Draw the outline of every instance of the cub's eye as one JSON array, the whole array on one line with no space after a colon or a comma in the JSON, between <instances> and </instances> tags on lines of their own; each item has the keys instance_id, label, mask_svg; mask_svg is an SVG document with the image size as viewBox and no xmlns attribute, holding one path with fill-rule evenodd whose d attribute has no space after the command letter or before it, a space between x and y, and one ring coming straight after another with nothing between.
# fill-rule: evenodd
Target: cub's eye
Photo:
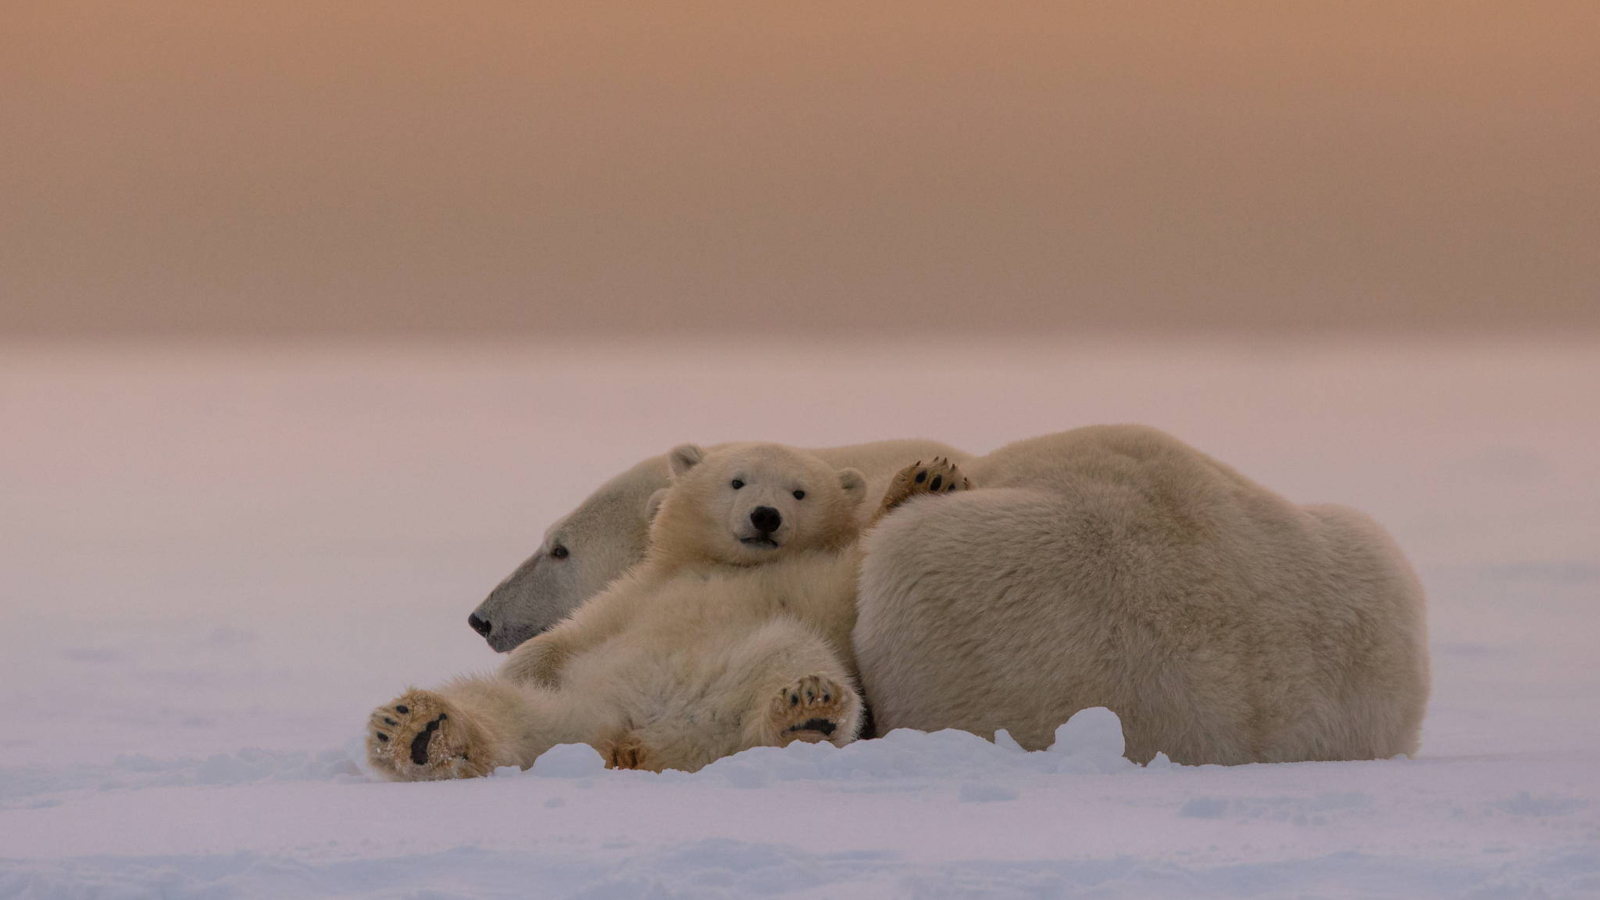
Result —
<instances>
[{"instance_id":1,"label":"cub's eye","mask_svg":"<svg viewBox=\"0 0 1600 900\"><path fill-rule=\"evenodd\" d=\"M796 500L803 500L807 493L803 490L793 490L793 495Z\"/></svg>"},{"instance_id":2,"label":"cub's eye","mask_svg":"<svg viewBox=\"0 0 1600 900\"><path fill-rule=\"evenodd\" d=\"M569 555L569 550L565 546L557 544L550 550L550 556L557 559L566 559Z\"/></svg>"},{"instance_id":3,"label":"cub's eye","mask_svg":"<svg viewBox=\"0 0 1600 900\"><path fill-rule=\"evenodd\" d=\"M740 479L735 479L731 481L731 486L734 490L738 490L745 486L745 482Z\"/></svg>"}]
</instances>

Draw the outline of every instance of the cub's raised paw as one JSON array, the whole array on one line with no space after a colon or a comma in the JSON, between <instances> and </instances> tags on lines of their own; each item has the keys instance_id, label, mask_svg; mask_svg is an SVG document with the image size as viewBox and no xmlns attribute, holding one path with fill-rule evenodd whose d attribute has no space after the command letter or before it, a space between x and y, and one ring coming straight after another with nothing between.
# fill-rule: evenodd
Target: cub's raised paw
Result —
<instances>
[{"instance_id":1,"label":"cub's raised paw","mask_svg":"<svg viewBox=\"0 0 1600 900\"><path fill-rule=\"evenodd\" d=\"M818 742L827 741L841 746L854 740L859 730L861 703L854 689L824 675L811 675L799 679L779 692L771 701L769 728L777 745L782 746L795 741Z\"/></svg>"},{"instance_id":2,"label":"cub's raised paw","mask_svg":"<svg viewBox=\"0 0 1600 900\"><path fill-rule=\"evenodd\" d=\"M488 774L494 767L487 741L471 722L438 695L427 691L411 690L387 705L376 708L369 718L367 744L369 764L388 780L403 781L438 780L476 777Z\"/></svg>"},{"instance_id":3,"label":"cub's raised paw","mask_svg":"<svg viewBox=\"0 0 1600 900\"><path fill-rule=\"evenodd\" d=\"M919 461L901 470L892 480L883 500L880 515L889 511L913 497L928 494L945 494L972 489L972 485L957 464L945 457L938 457L926 463Z\"/></svg>"}]
</instances>

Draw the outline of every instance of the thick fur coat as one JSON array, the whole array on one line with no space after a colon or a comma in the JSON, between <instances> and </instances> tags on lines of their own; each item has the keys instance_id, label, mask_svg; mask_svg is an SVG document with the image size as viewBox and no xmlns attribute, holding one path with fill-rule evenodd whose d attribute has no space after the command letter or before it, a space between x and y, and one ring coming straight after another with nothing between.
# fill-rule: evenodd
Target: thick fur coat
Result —
<instances>
[{"instance_id":1,"label":"thick fur coat","mask_svg":"<svg viewBox=\"0 0 1600 900\"><path fill-rule=\"evenodd\" d=\"M1198 764L1382 758L1415 753L1429 689L1425 607L1421 586L1397 547L1379 526L1356 510L1330 505L1298 506L1162 432L1139 426L1098 426L1022 441L965 464L975 491L910 501L867 536L854 641L864 687L880 730L957 728L989 736L1002 727L1028 749L1049 746L1055 728L1082 708L1106 706L1121 716L1129 759L1143 762L1162 750L1177 762Z\"/></svg>"}]
</instances>

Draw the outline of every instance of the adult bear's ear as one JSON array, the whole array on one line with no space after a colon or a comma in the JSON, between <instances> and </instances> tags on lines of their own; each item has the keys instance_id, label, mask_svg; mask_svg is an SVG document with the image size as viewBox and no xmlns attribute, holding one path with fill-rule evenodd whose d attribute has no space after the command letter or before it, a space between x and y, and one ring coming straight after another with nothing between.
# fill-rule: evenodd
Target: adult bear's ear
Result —
<instances>
[{"instance_id":1,"label":"adult bear's ear","mask_svg":"<svg viewBox=\"0 0 1600 900\"><path fill-rule=\"evenodd\" d=\"M867 486L864 477L861 472L853 468L839 470L838 475L841 487L852 505L858 505L865 499Z\"/></svg>"},{"instance_id":2,"label":"adult bear's ear","mask_svg":"<svg viewBox=\"0 0 1600 900\"><path fill-rule=\"evenodd\" d=\"M699 446L692 444L685 444L672 449L668 455L669 468L674 478L680 477L697 465L703 460L705 453Z\"/></svg>"},{"instance_id":3,"label":"adult bear's ear","mask_svg":"<svg viewBox=\"0 0 1600 900\"><path fill-rule=\"evenodd\" d=\"M647 522L652 522L668 492L668 488L661 488L652 493L648 499L645 508Z\"/></svg>"}]
</instances>

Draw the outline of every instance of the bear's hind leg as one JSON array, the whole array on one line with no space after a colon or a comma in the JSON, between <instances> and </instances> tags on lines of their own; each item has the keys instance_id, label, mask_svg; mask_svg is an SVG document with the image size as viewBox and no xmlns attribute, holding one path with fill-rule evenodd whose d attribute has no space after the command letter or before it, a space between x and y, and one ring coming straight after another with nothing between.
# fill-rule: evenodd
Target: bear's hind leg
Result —
<instances>
[{"instance_id":1,"label":"bear's hind leg","mask_svg":"<svg viewBox=\"0 0 1600 900\"><path fill-rule=\"evenodd\" d=\"M653 770L669 768L695 771L720 758L757 746L784 746L797 740L845 745L859 734L863 706L849 671L836 650L815 628L789 617L778 617L745 634L710 640L672 657L660 672L636 673L638 685L650 685L629 703L614 734L633 734L644 757L636 766Z\"/></svg>"},{"instance_id":2,"label":"bear's hind leg","mask_svg":"<svg viewBox=\"0 0 1600 900\"><path fill-rule=\"evenodd\" d=\"M367 741L368 759L375 772L392 781L415 781L479 777L503 766L529 767L541 753L560 743L588 742L616 728L611 706L599 698L579 697L494 677L460 678L434 690L411 690L370 714Z\"/></svg>"},{"instance_id":3,"label":"bear's hind leg","mask_svg":"<svg viewBox=\"0 0 1600 900\"><path fill-rule=\"evenodd\" d=\"M404 781L435 780L477 777L488 774L496 764L494 748L485 730L439 693L412 689L387 705L374 710L369 719L367 745L369 764L388 780Z\"/></svg>"},{"instance_id":4,"label":"bear's hind leg","mask_svg":"<svg viewBox=\"0 0 1600 900\"><path fill-rule=\"evenodd\" d=\"M800 678L780 690L769 699L765 714L764 727L769 745L783 746L796 740L814 743L828 741L841 745L854 739L860 728L862 704L854 688L825 674L812 674Z\"/></svg>"}]
</instances>

